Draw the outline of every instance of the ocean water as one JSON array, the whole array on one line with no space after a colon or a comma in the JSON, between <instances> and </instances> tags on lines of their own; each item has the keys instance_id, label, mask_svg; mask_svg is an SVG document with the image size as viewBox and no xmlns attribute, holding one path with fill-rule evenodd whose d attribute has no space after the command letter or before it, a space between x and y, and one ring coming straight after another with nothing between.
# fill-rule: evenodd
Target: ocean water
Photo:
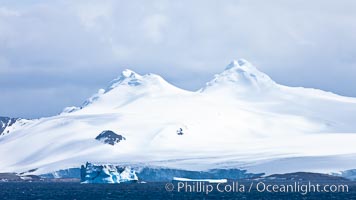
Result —
<instances>
[{"instance_id":1,"label":"ocean water","mask_svg":"<svg viewBox=\"0 0 356 200\"><path fill-rule=\"evenodd\" d=\"M272 193L264 192L262 193L255 191L240 193L242 192L226 192L222 193L215 191L208 194L201 192L178 192L176 191L170 192L166 190L166 183L125 184L117 184L113 185L107 184L91 184L69 183L56 183L34 182L30 183L26 182L11 182L6 183L0 183L0 199L3 200L59 200L98 200L102 199L106 200L127 199L141 199L145 200L152 199L232 199L307 199L356 199L356 185L350 185L349 192L329 193L309 193L305 195L298 193Z\"/></svg>"}]
</instances>

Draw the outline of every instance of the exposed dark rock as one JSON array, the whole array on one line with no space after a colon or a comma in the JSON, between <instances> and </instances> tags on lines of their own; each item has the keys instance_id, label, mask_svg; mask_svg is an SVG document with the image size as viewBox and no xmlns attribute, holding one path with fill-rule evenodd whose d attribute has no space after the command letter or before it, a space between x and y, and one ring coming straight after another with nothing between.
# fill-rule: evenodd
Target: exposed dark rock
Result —
<instances>
[{"instance_id":1,"label":"exposed dark rock","mask_svg":"<svg viewBox=\"0 0 356 200\"><path fill-rule=\"evenodd\" d=\"M6 128L11 126L19 119L17 118L1 117L0 118L0 135L6 134L4 132L4 131Z\"/></svg>"},{"instance_id":2,"label":"exposed dark rock","mask_svg":"<svg viewBox=\"0 0 356 200\"><path fill-rule=\"evenodd\" d=\"M181 128L180 127L177 131L178 136L179 135L183 135L184 133L183 134L183 129Z\"/></svg>"},{"instance_id":3,"label":"exposed dark rock","mask_svg":"<svg viewBox=\"0 0 356 200\"><path fill-rule=\"evenodd\" d=\"M19 177L16 173L15 173L0 173L0 181L21 181L20 175Z\"/></svg>"},{"instance_id":4,"label":"exposed dark rock","mask_svg":"<svg viewBox=\"0 0 356 200\"><path fill-rule=\"evenodd\" d=\"M118 143L123 140L126 140L126 138L121 135L117 134L114 132L110 130L106 130L104 131L98 135L95 139L102 142L106 144L114 145Z\"/></svg>"},{"instance_id":5,"label":"exposed dark rock","mask_svg":"<svg viewBox=\"0 0 356 200\"><path fill-rule=\"evenodd\" d=\"M27 171L19 173L19 175L23 175L27 173L31 173L36 171L38 168L34 168L36 169L31 169Z\"/></svg>"},{"instance_id":6,"label":"exposed dark rock","mask_svg":"<svg viewBox=\"0 0 356 200\"><path fill-rule=\"evenodd\" d=\"M0 173L0 182L18 182L35 181L40 181L41 179L42 178L36 175L21 175L14 173Z\"/></svg>"}]
</instances>

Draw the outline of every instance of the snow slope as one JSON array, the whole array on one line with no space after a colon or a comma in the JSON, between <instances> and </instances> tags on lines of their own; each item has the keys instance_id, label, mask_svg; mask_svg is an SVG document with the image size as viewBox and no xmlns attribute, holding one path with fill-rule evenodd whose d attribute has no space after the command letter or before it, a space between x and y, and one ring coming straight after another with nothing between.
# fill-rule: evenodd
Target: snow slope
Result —
<instances>
[{"instance_id":1,"label":"snow slope","mask_svg":"<svg viewBox=\"0 0 356 200\"><path fill-rule=\"evenodd\" d=\"M24 124L29 120L17 118L1 117L0 118L0 136L3 135L7 134L11 132L15 129L16 129L16 126L12 126L15 124L19 125Z\"/></svg>"},{"instance_id":2,"label":"snow slope","mask_svg":"<svg viewBox=\"0 0 356 200\"><path fill-rule=\"evenodd\" d=\"M355 146L356 136L356 98L343 97L335 94L314 89L288 87L277 84L267 75L260 71L247 61L241 59L228 65L222 73L218 74L201 89L195 92L182 90L168 83L160 76L153 74L140 75L130 70L126 70L105 89L101 89L84 103L82 107L69 107L62 113L56 116L29 121L24 124L13 124L17 127L11 133L0 137L0 172L20 172L38 168L35 173L42 174L56 170L77 167L87 162L166 167L193 170L204 170L218 168L242 168L252 172L279 173L300 171L319 172L334 172L356 168L356 150ZM104 130L111 130L127 138L116 145L104 144L94 139ZM176 135L181 127L184 135Z\"/></svg>"}]
</instances>

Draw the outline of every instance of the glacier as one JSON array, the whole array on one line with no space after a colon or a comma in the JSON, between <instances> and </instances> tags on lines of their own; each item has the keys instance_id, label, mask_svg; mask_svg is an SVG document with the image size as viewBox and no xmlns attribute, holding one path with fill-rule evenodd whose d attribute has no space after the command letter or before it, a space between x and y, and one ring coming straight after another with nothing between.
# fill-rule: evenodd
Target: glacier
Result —
<instances>
[{"instance_id":1,"label":"glacier","mask_svg":"<svg viewBox=\"0 0 356 200\"><path fill-rule=\"evenodd\" d=\"M41 178L49 179L53 179L57 178L66 179L76 178L81 180L82 183L131 183L140 181L141 182L155 182L170 181L174 180L174 177L189 177L195 179L219 179L223 178L228 179L254 179L259 178L265 175L264 173L257 174L249 173L245 170L235 169L211 169L207 171L193 171L177 169L138 165L134 166L124 166L120 164L104 164L87 162L86 164L81 166L81 168L73 168L62 170L40 175Z\"/></svg>"},{"instance_id":2,"label":"glacier","mask_svg":"<svg viewBox=\"0 0 356 200\"><path fill-rule=\"evenodd\" d=\"M35 169L31 174L40 175L73 168L77 168L88 161L100 164L109 163L113 165L130 166L189 171L207 171L215 169L233 169L246 170L246 173L257 174L289 173L298 171L322 173L336 173L356 169L356 149L353 144L356 139L356 98L346 97L316 89L284 86L277 83L246 60L241 59L232 62L220 73L216 74L207 84L197 91L188 91L175 87L156 74L141 75L131 70L125 70L104 89L100 90L81 105L65 108L63 112L55 116L29 120L18 120L12 124L9 133L0 136L0 155L1 159L0 172L24 172ZM122 135L126 138L115 145L108 145L95 138L106 129ZM183 130L184 134L177 134L177 130Z\"/></svg>"}]
</instances>

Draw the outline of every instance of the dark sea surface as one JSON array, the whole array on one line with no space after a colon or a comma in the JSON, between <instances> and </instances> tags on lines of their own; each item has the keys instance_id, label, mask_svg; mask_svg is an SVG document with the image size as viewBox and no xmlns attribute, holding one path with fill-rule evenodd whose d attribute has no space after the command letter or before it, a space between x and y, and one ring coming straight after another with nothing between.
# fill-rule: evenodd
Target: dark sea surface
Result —
<instances>
[{"instance_id":1,"label":"dark sea surface","mask_svg":"<svg viewBox=\"0 0 356 200\"><path fill-rule=\"evenodd\" d=\"M32 199L40 200L75 200L98 200L103 199L107 200L122 199L142 199L146 200L151 199L291 199L356 199L356 185L354 184L349 186L349 192L329 193L309 193L305 195L298 193L271 193L265 192L261 193L255 190L254 191L241 193L242 192L225 192L223 193L215 191L208 194L200 192L179 192L175 191L171 192L166 191L166 183L125 184L91 184L69 183L58 183L52 182L48 183L44 182L8 182L6 183L0 183L0 199L3 200L34 200Z\"/></svg>"}]
</instances>

